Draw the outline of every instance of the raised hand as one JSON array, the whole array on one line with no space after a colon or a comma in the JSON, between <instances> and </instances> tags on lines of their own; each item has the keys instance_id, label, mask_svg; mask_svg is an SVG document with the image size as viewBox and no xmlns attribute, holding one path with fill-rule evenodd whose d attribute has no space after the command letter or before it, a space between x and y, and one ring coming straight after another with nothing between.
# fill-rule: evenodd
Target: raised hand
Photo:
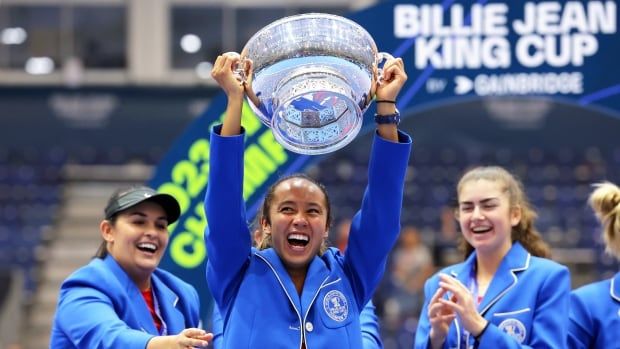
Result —
<instances>
[{"instance_id":1,"label":"raised hand","mask_svg":"<svg viewBox=\"0 0 620 349\"><path fill-rule=\"evenodd\" d=\"M397 111L395 103L396 97L407 80L407 76L404 69L404 64L401 58L387 60L383 67L383 77L381 83L375 84L376 88L374 92L377 100L377 114L385 116L395 115ZM379 135L385 139L398 143L398 134L397 125L393 123L387 124L379 124L377 128Z\"/></svg>"},{"instance_id":2,"label":"raised hand","mask_svg":"<svg viewBox=\"0 0 620 349\"><path fill-rule=\"evenodd\" d=\"M397 96L407 79L407 75L404 68L404 61L400 58L394 58L396 59L391 59L386 62L383 67L383 78L376 88L375 96L377 100L395 100Z\"/></svg>"},{"instance_id":3,"label":"raised hand","mask_svg":"<svg viewBox=\"0 0 620 349\"><path fill-rule=\"evenodd\" d=\"M227 95L228 101L222 128L220 134L226 136L238 135L241 131L241 117L243 100L246 89L251 83L252 65L252 61L244 61L244 69L246 74L250 79L250 84L241 80L241 78L235 72L241 59L238 53L226 53L217 57L216 61L212 69L211 75L224 91Z\"/></svg>"},{"instance_id":4,"label":"raised hand","mask_svg":"<svg viewBox=\"0 0 620 349\"><path fill-rule=\"evenodd\" d=\"M243 97L244 91L244 86L242 80L241 82L234 72L240 60L240 56L235 53L225 53L219 56L218 56L213 66L211 73L212 78L219 84L229 98L238 97Z\"/></svg>"}]
</instances>

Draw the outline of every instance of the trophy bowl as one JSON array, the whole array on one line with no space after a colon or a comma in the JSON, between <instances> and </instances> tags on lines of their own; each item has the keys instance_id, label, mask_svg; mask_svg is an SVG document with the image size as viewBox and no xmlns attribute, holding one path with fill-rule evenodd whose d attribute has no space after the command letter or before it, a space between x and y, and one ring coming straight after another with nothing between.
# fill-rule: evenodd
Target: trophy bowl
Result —
<instances>
[{"instance_id":1,"label":"trophy bowl","mask_svg":"<svg viewBox=\"0 0 620 349\"><path fill-rule=\"evenodd\" d=\"M378 51L374 41L368 32L355 22L336 15L317 13L309 13L282 18L264 27L251 37L240 54L242 64L246 58L253 62L253 73L251 79L251 90L260 102L257 106L249 97L249 104L261 121L272 129L275 139L287 149L297 153L312 155L328 153L344 147L358 134L363 122L363 114L372 100L373 84L380 79L381 70L378 66L391 55Z\"/></svg>"}]
</instances>

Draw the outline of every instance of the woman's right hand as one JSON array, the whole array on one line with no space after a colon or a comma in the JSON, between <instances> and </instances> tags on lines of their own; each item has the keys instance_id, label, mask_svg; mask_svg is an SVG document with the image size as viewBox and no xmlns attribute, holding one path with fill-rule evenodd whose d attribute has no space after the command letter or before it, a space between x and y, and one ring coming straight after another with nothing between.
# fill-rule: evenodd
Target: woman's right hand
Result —
<instances>
[{"instance_id":1,"label":"woman's right hand","mask_svg":"<svg viewBox=\"0 0 620 349\"><path fill-rule=\"evenodd\" d=\"M228 101L225 116L220 134L222 136L240 135L241 129L242 105L247 86L247 81L243 82L234 72L240 62L240 56L236 53L229 52L218 56L212 69L211 75L224 91L227 96ZM247 59L244 63L244 68L246 75L252 73L252 62Z\"/></svg>"},{"instance_id":2,"label":"woman's right hand","mask_svg":"<svg viewBox=\"0 0 620 349\"><path fill-rule=\"evenodd\" d=\"M218 56L213 66L211 73L212 78L214 79L225 92L229 99L237 97L243 97L244 93L244 85L234 73L237 65L240 61L240 55L233 53L225 53L219 56Z\"/></svg>"},{"instance_id":3,"label":"woman's right hand","mask_svg":"<svg viewBox=\"0 0 620 349\"><path fill-rule=\"evenodd\" d=\"M429 302L428 311L428 317L431 325L430 338L432 348L441 348L447 336L452 321L454 321L456 314L453 310L439 301L447 292L446 289L439 287Z\"/></svg>"}]
</instances>

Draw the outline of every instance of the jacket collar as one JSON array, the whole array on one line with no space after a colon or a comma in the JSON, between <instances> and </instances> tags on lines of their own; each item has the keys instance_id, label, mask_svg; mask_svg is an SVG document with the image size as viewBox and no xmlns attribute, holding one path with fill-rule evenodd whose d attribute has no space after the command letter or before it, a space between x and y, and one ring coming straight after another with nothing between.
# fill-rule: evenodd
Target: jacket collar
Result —
<instances>
[{"instance_id":1,"label":"jacket collar","mask_svg":"<svg viewBox=\"0 0 620 349\"><path fill-rule=\"evenodd\" d=\"M517 284L518 280L517 273L521 271L526 270L529 266L531 255L519 242L515 242L511 248L503 259L494 275L490 285L480 304L480 314L484 316L488 309L500 299L512 288ZM470 281L471 274L475 267L476 261L476 250L464 262L451 271L451 274L459 280L463 285L468 286Z\"/></svg>"},{"instance_id":2,"label":"jacket collar","mask_svg":"<svg viewBox=\"0 0 620 349\"><path fill-rule=\"evenodd\" d=\"M274 248L269 248L261 251L256 250L255 254L260 258L267 263L274 273L291 302L298 311L300 316L303 316L301 309L308 309L314 300L321 287L328 278L330 274L323 260L317 256L312 259L309 265L301 296L299 297L296 289L286 269Z\"/></svg>"},{"instance_id":3,"label":"jacket collar","mask_svg":"<svg viewBox=\"0 0 620 349\"><path fill-rule=\"evenodd\" d=\"M620 272L618 272L611 280L610 293L612 298L619 302L620 302Z\"/></svg>"},{"instance_id":4,"label":"jacket collar","mask_svg":"<svg viewBox=\"0 0 620 349\"><path fill-rule=\"evenodd\" d=\"M159 334L155 326L154 322L147 305L138 287L124 270L112 256L108 254L103 261L103 262L119 281L123 287L131 303L132 310L136 315L143 331L155 335ZM178 300L178 296L169 288L165 284L154 272L151 277L151 285L160 308L161 316L166 319L182 316L182 314L174 309ZM166 321L166 323L183 323L183 319L179 322L171 321Z\"/></svg>"},{"instance_id":5,"label":"jacket collar","mask_svg":"<svg viewBox=\"0 0 620 349\"><path fill-rule=\"evenodd\" d=\"M154 290L154 295L157 300L161 314L161 316L166 323L168 335L179 333L186 328L182 325L187 322L182 312L177 306L179 299L178 294L174 292L158 274L162 271L156 270L151 277L151 283ZM180 324L181 327L177 328L173 327L176 324Z\"/></svg>"},{"instance_id":6,"label":"jacket collar","mask_svg":"<svg viewBox=\"0 0 620 349\"><path fill-rule=\"evenodd\" d=\"M279 283L287 295L287 296L297 312L301 320L300 309L301 309L300 300L294 285L283 264L276 252L272 247L264 250L256 251L255 254L265 262L275 275Z\"/></svg>"},{"instance_id":7,"label":"jacket collar","mask_svg":"<svg viewBox=\"0 0 620 349\"><path fill-rule=\"evenodd\" d=\"M103 262L106 266L118 280L120 283L128 293L140 293L136 285L126 272L109 253L103 260Z\"/></svg>"},{"instance_id":8,"label":"jacket collar","mask_svg":"<svg viewBox=\"0 0 620 349\"><path fill-rule=\"evenodd\" d=\"M312 304L323 286L328 281L330 274L330 272L326 265L325 261L318 256L313 258L309 266L301 299L302 305L305 310L304 321Z\"/></svg>"}]
</instances>

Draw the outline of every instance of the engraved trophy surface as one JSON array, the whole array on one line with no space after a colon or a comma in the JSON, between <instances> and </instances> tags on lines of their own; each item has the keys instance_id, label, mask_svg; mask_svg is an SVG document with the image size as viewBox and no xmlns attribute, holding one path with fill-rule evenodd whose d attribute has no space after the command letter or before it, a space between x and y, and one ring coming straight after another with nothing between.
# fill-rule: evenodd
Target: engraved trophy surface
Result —
<instances>
[{"instance_id":1,"label":"engraved trophy surface","mask_svg":"<svg viewBox=\"0 0 620 349\"><path fill-rule=\"evenodd\" d=\"M375 78L374 72L382 73L378 67L383 60L392 57L386 53L379 53L374 41L368 32L355 22L339 16L327 14L310 13L282 18L268 25L256 33L247 43L241 53L241 60L248 59L253 61L252 89L260 101L258 106L250 101L250 105L262 122L271 128L276 140L286 148L297 153L312 155L328 153L343 147L353 140L363 124L363 113L370 104Z\"/></svg>"}]
</instances>

